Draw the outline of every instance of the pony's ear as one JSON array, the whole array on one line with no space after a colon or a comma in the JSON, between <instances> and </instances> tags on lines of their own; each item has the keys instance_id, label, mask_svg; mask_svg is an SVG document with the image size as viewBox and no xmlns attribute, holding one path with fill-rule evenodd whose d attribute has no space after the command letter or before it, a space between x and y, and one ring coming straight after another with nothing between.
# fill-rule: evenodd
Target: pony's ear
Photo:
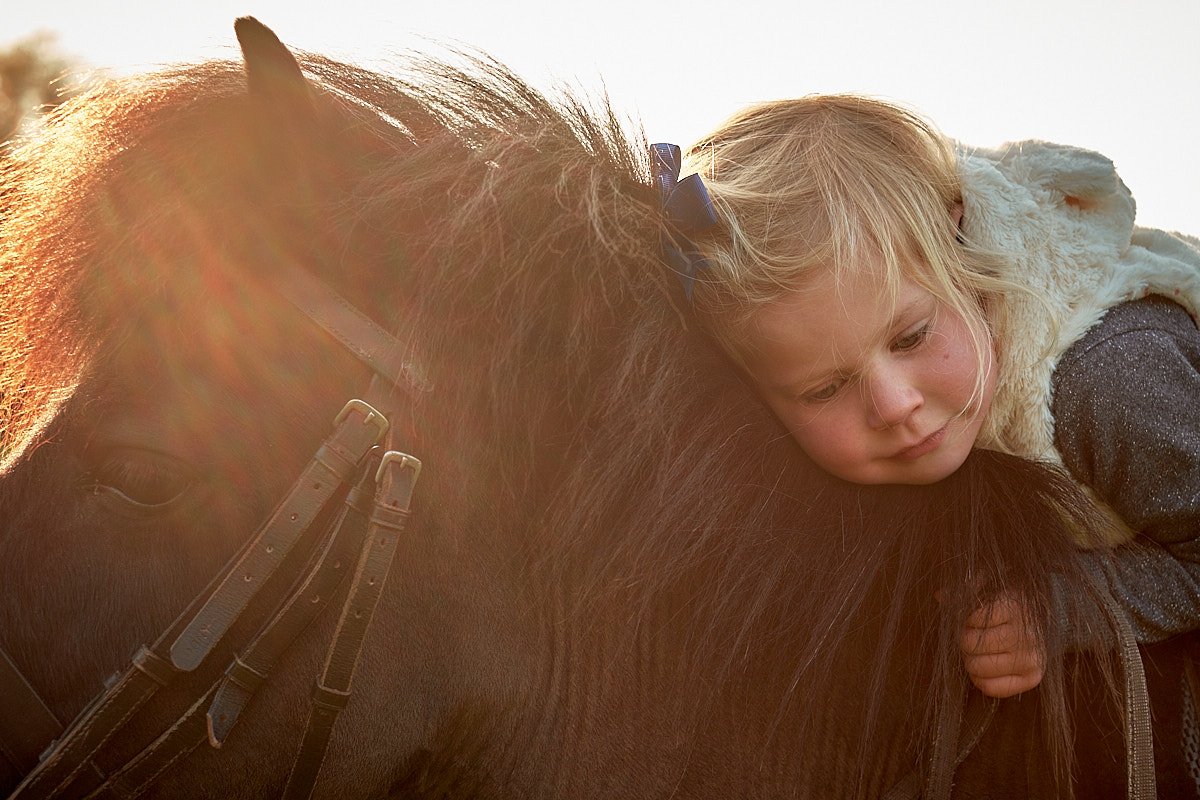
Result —
<instances>
[{"instance_id":1,"label":"pony's ear","mask_svg":"<svg viewBox=\"0 0 1200 800\"><path fill-rule=\"evenodd\" d=\"M281 111L307 109L311 107L311 96L309 86L295 58L272 31L253 17L246 16L236 19L234 27L243 55L248 87L251 95Z\"/></svg>"}]
</instances>

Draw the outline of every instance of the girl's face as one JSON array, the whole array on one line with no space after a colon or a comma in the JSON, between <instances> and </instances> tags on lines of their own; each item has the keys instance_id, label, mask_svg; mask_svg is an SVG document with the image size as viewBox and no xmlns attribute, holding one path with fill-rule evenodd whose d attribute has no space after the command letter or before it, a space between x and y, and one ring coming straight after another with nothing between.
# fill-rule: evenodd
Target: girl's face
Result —
<instances>
[{"instance_id":1,"label":"girl's face","mask_svg":"<svg viewBox=\"0 0 1200 800\"><path fill-rule=\"evenodd\" d=\"M990 403L994 386L993 357L989 347L982 397L974 397L980 363L972 344L967 321L929 292L907 278L901 281L895 301L870 278L882 273L870 266L838 281L832 270L825 270L809 285L761 309L752 320L750 373L762 395L809 457L834 476L860 484L929 484L947 477L963 463L972 448Z\"/></svg>"}]
</instances>

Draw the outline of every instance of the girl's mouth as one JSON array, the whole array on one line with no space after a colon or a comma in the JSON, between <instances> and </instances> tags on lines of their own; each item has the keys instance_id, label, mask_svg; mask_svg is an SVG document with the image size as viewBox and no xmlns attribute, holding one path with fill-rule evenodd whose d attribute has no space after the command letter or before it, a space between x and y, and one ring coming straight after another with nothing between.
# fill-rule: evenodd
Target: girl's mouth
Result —
<instances>
[{"instance_id":1,"label":"girl's mouth","mask_svg":"<svg viewBox=\"0 0 1200 800\"><path fill-rule=\"evenodd\" d=\"M919 458L938 448L944 440L947 433L949 422L930 435L916 444L897 452L893 457L900 460L909 461Z\"/></svg>"}]
</instances>

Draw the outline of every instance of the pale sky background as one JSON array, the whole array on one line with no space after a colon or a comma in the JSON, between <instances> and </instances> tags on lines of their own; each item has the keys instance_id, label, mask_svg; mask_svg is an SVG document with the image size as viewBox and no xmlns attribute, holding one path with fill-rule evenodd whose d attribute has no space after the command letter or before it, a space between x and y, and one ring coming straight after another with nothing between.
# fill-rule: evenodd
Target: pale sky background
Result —
<instances>
[{"instance_id":1,"label":"pale sky background","mask_svg":"<svg viewBox=\"0 0 1200 800\"><path fill-rule=\"evenodd\" d=\"M191 0L182 3L163 0L4 0L0 47L40 29L58 33L62 51L93 66L127 72L173 61L235 55L232 20L253 13L289 45L383 68L405 49L431 50L438 41L481 47L542 88L562 81L596 91L605 86L618 109L641 120L650 139L687 145L739 107L755 101L817 92L856 91L904 102L929 116L949 135L979 146L1035 137L1089 147L1110 156L1138 201L1139 223L1200 234L1200 105L1195 94L1200 75L1200 0L934 0L918 3L882 0L804 1L749 0L573 3L569 0L423 0L387 3L364 0Z\"/></svg>"}]
</instances>

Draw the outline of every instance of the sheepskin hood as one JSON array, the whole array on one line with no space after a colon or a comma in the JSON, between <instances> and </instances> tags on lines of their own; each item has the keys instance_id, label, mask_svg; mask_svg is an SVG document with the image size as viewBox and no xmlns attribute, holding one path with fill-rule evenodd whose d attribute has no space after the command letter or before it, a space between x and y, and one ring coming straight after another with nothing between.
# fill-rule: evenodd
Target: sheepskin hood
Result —
<instances>
[{"instance_id":1,"label":"sheepskin hood","mask_svg":"<svg viewBox=\"0 0 1200 800\"><path fill-rule=\"evenodd\" d=\"M1158 293L1184 306L1195 320L1200 312L1200 241L1188 236L1135 227L1135 201L1108 158L1088 150L1036 141L1010 144L994 150L959 148L965 232L975 245L1004 255L1003 279L1029 288L1031 292L1007 292L989 311L996 343L997 382L990 410L979 437L979 445L1059 465L1063 462L1054 445L1054 420L1051 413L1052 375L1062 355L1116 304ZM1096 500L1113 524L1108 543L1115 545L1134 536L1122 520L1100 500Z\"/></svg>"},{"instance_id":2,"label":"sheepskin hood","mask_svg":"<svg viewBox=\"0 0 1200 800\"><path fill-rule=\"evenodd\" d=\"M999 276L1032 291L1007 293L990 311L997 352L997 383L991 409L980 436L980 445L1058 464L1062 461L1053 445L1054 421L1051 415L1051 377L1060 357L1116 304L1158 293L1178 302L1196 319L1200 310L1200 242L1189 237L1134 226L1135 201L1109 159L1093 151L1031 140L994 149L960 149L964 210L963 229L977 246L1005 254L1007 274Z\"/></svg>"}]
</instances>

